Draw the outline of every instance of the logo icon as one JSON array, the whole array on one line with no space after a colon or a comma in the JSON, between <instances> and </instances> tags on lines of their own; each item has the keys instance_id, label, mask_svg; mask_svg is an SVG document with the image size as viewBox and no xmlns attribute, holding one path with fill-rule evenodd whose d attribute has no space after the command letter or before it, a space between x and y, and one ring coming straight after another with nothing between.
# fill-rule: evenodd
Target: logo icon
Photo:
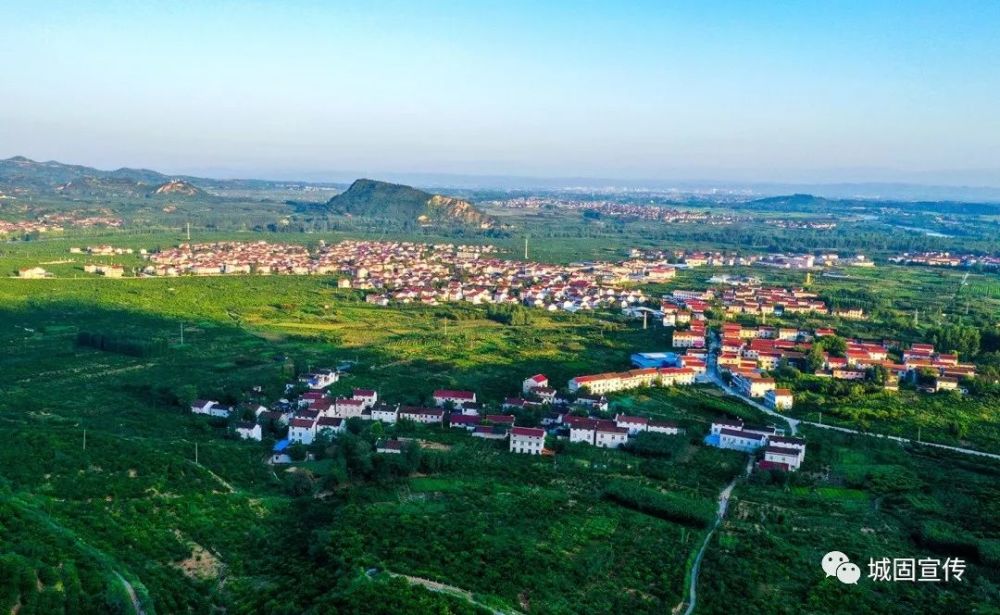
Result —
<instances>
[{"instance_id":1,"label":"logo icon","mask_svg":"<svg viewBox=\"0 0 1000 615\"><path fill-rule=\"evenodd\" d=\"M857 584L861 574L860 568L855 564L851 563L847 555L839 551L831 551L824 556L821 563L822 568L827 577L834 576L842 583L847 584Z\"/></svg>"}]
</instances>

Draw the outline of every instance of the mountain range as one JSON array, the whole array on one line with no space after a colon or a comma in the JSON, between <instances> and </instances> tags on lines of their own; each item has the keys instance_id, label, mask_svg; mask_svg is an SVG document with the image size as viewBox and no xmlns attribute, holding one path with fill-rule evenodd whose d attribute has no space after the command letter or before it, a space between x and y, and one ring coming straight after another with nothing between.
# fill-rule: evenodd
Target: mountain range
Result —
<instances>
[{"instance_id":1,"label":"mountain range","mask_svg":"<svg viewBox=\"0 0 1000 615\"><path fill-rule=\"evenodd\" d=\"M122 168L110 171L52 161L39 162L20 155L0 161L0 195L27 200L76 201L100 201L104 204L156 201L192 201L222 204L236 199L245 202L270 200L275 203L274 194L304 194L323 194L323 198L337 187L332 184L259 180L230 180L168 175L147 169ZM486 228L493 226L494 221L463 199L425 192L409 186L368 179L358 179L348 189L325 203L313 201L307 210L364 218L422 225L472 226ZM286 201L290 205L303 205L297 202Z\"/></svg>"}]
</instances>

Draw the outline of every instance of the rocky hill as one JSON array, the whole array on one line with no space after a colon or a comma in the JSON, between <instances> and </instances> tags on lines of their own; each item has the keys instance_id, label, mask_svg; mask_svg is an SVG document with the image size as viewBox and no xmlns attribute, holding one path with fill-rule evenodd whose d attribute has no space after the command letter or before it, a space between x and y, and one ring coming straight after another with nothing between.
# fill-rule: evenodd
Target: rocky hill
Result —
<instances>
[{"instance_id":1,"label":"rocky hill","mask_svg":"<svg viewBox=\"0 0 1000 615\"><path fill-rule=\"evenodd\" d=\"M367 179L358 179L344 192L330 199L327 204L328 210L334 213L353 216L427 225L460 225L487 228L493 225L493 220L473 206L470 202L456 198L428 193L409 186Z\"/></svg>"}]
</instances>

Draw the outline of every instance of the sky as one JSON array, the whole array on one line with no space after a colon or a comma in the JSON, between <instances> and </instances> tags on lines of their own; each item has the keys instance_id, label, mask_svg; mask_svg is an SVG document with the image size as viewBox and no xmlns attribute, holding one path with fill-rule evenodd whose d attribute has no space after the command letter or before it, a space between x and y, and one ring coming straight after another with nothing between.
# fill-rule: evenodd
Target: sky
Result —
<instances>
[{"instance_id":1,"label":"sky","mask_svg":"<svg viewBox=\"0 0 1000 615\"><path fill-rule=\"evenodd\" d=\"M17 155L111 168L129 166L210 176L324 179L404 173L680 180L803 182L905 182L929 184L1000 186L1000 2L880 2L699 2L477 1L436 2L232 1L5 1L0 4L0 157Z\"/></svg>"}]
</instances>

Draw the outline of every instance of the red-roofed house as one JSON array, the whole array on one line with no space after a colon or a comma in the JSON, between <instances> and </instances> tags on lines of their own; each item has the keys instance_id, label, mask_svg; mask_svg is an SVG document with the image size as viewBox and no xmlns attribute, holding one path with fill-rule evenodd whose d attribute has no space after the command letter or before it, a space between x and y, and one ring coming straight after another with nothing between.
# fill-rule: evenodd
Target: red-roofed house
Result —
<instances>
[{"instance_id":1,"label":"red-roofed house","mask_svg":"<svg viewBox=\"0 0 1000 615\"><path fill-rule=\"evenodd\" d=\"M626 429L631 436L647 430L649 420L645 417L631 416L619 414L615 418L615 424L617 427Z\"/></svg>"},{"instance_id":2,"label":"red-roofed house","mask_svg":"<svg viewBox=\"0 0 1000 615\"><path fill-rule=\"evenodd\" d=\"M622 428L612 425L601 425L596 428L594 444L599 447L608 448L618 448L627 442L629 433L628 429Z\"/></svg>"},{"instance_id":3,"label":"red-roofed house","mask_svg":"<svg viewBox=\"0 0 1000 615\"><path fill-rule=\"evenodd\" d=\"M476 402L476 394L470 391L452 390L441 389L434 391L433 396L435 404L439 407L443 407L450 402L456 406L460 406L466 402Z\"/></svg>"},{"instance_id":4,"label":"red-roofed house","mask_svg":"<svg viewBox=\"0 0 1000 615\"><path fill-rule=\"evenodd\" d=\"M524 380L522 384L522 393L526 394L530 392L532 389L542 387L548 387L549 381L545 375L541 374L537 374Z\"/></svg>"},{"instance_id":5,"label":"red-roofed house","mask_svg":"<svg viewBox=\"0 0 1000 615\"><path fill-rule=\"evenodd\" d=\"M378 397L377 392L373 390L354 388L352 398L363 402L365 408L371 408L377 403Z\"/></svg>"},{"instance_id":6,"label":"red-roofed house","mask_svg":"<svg viewBox=\"0 0 1000 615\"><path fill-rule=\"evenodd\" d=\"M517 427L512 427L510 431L510 443L509 448L510 452L529 454L540 455L544 447L545 437L545 430L539 428Z\"/></svg>"}]
</instances>

